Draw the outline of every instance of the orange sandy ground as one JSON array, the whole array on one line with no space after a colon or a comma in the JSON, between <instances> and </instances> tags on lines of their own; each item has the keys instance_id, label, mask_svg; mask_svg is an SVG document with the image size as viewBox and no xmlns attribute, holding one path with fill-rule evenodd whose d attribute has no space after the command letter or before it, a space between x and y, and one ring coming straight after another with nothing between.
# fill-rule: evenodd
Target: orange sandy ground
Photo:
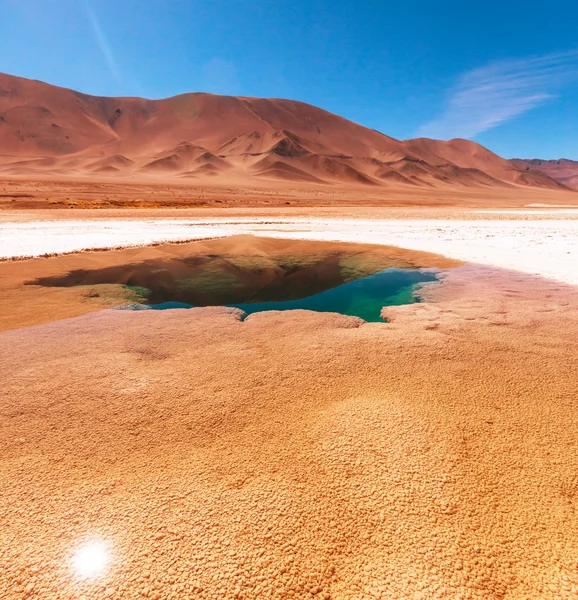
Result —
<instances>
[{"instance_id":1,"label":"orange sandy ground","mask_svg":"<svg viewBox=\"0 0 578 600\"><path fill-rule=\"evenodd\" d=\"M353 317L300 311L256 314L242 322L234 309L147 312L106 311L0 333L0 566L1 599L265 598L374 599L569 599L578 597L578 413L576 409L578 360L578 294L575 288L533 277L468 264L449 271L442 285L428 287L428 303L385 309L390 324L365 324ZM79 580L70 569L70 555L86 540L102 539L110 549L111 562L102 577Z\"/></svg>"},{"instance_id":2,"label":"orange sandy ground","mask_svg":"<svg viewBox=\"0 0 578 600\"><path fill-rule=\"evenodd\" d=\"M157 181L148 178L101 180L86 178L60 180L0 177L0 209L58 209L173 208L184 209L188 208L293 207L296 211L299 207L352 206L405 207L521 207L531 204L545 204L565 206L578 206L578 191L557 191L525 187L497 188L454 186L437 187L400 186L386 187L334 185L325 185L272 181L249 183L232 180L216 184L210 180L193 184L176 183L172 180Z\"/></svg>"}]
</instances>

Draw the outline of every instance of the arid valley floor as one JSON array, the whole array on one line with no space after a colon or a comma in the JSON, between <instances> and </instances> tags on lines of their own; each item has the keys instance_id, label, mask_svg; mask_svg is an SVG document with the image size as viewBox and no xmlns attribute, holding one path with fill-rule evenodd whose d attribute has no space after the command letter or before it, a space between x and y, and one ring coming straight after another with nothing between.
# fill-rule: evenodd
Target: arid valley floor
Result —
<instances>
[{"instance_id":1,"label":"arid valley floor","mask_svg":"<svg viewBox=\"0 0 578 600\"><path fill-rule=\"evenodd\" d=\"M578 217L576 193L533 190L481 192L451 192L390 192L389 209L379 197L335 200L320 208L292 190L261 195L277 204L243 203L212 188L207 198L160 202L154 188L126 188L123 202L89 210L76 203L91 201L49 182L34 183L6 181L0 225L0 371L0 599L188 599L384 599L568 600L578 597L578 287ZM97 295L75 287L43 287L30 282L74 271L209 253L243 256L249 247L264 260L283 252L287 244L298 244L302 252L365 251L392 261L442 269L440 282L423 286L418 303L384 308L384 323L366 323L356 317L305 311L263 312L245 317L238 309L218 307L157 311L112 310L111 306L129 302L119 286ZM82 579L71 566L75 552L86 543L101 543L109 561L100 575Z\"/></svg>"}]
</instances>

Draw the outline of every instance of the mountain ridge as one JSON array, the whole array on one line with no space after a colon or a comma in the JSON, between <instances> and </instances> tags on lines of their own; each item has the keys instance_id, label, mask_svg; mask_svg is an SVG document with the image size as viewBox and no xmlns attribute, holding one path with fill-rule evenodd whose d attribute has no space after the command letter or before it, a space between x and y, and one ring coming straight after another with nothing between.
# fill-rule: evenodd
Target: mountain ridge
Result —
<instances>
[{"instance_id":1,"label":"mountain ridge","mask_svg":"<svg viewBox=\"0 0 578 600\"><path fill-rule=\"evenodd\" d=\"M510 161L520 168L524 168L528 170L541 172L556 180L572 189L578 190L578 161L564 158L554 159L521 159L515 158Z\"/></svg>"},{"instance_id":2,"label":"mountain ridge","mask_svg":"<svg viewBox=\"0 0 578 600\"><path fill-rule=\"evenodd\" d=\"M567 189L566 185L545 173L507 160L474 142L459 139L444 141L422 139L399 140L304 102L283 99L230 96L193 92L158 100L142 98L93 96L42 82L0 73L0 176L40 175L114 177L236 181L267 180L299 182L318 185L454 187L535 187L551 189Z\"/></svg>"}]
</instances>

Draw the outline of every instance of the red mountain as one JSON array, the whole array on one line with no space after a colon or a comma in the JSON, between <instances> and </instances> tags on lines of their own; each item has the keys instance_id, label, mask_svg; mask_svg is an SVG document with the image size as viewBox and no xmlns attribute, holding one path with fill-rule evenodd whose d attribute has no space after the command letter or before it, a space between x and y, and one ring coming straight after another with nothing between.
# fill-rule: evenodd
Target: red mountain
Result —
<instances>
[{"instance_id":1,"label":"red mountain","mask_svg":"<svg viewBox=\"0 0 578 600\"><path fill-rule=\"evenodd\" d=\"M518 169L524 169L533 173L539 172L545 174L553 179L570 188L578 190L578 161L566 159L547 160L537 159L514 159L511 161Z\"/></svg>"},{"instance_id":2,"label":"red mountain","mask_svg":"<svg viewBox=\"0 0 578 600\"><path fill-rule=\"evenodd\" d=\"M0 173L7 175L46 175L148 178L218 178L224 181L245 181L253 179L291 180L319 184L346 183L350 185L397 186L527 186L564 189L564 185L543 173L504 159L475 143L465 140L440 141L425 139L400 141L308 104L289 100L223 96L201 93L191 93L160 100L91 96L37 81L0 74Z\"/></svg>"}]
</instances>

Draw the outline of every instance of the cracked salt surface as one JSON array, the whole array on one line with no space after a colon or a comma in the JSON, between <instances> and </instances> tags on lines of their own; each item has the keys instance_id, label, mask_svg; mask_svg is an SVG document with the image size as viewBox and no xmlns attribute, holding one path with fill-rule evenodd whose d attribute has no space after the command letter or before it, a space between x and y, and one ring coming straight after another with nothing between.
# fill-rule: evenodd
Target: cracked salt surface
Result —
<instances>
[{"instance_id":1,"label":"cracked salt surface","mask_svg":"<svg viewBox=\"0 0 578 600\"><path fill-rule=\"evenodd\" d=\"M222 219L87 220L14 223L0 223L0 258L29 257L90 249L145 245L153 243L182 241L240 234L251 234L269 237L384 244L438 253L452 258L532 273L572 284L578 285L578 270L576 263L578 252L578 219L518 220L393 220L346 219L276 219L240 218L233 221Z\"/></svg>"}]
</instances>

